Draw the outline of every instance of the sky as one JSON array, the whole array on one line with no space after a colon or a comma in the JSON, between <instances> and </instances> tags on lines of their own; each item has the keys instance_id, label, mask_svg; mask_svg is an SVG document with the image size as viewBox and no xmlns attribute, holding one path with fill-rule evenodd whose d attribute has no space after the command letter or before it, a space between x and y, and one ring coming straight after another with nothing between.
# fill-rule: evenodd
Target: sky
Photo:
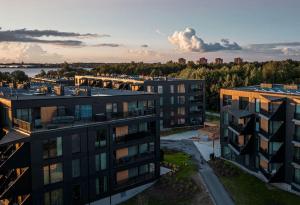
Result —
<instances>
[{"instance_id":1,"label":"sky","mask_svg":"<svg viewBox=\"0 0 300 205\"><path fill-rule=\"evenodd\" d=\"M157 62L165 62L169 60L177 60L180 56L190 60L196 60L203 56L211 61L218 56L227 61L232 61L234 57L241 57L248 61L260 61L290 59L300 60L300 4L300 0L184 0L46 0L0 0L0 62L18 62L53 63L66 61L71 62L128 62L132 61Z\"/></svg>"}]
</instances>

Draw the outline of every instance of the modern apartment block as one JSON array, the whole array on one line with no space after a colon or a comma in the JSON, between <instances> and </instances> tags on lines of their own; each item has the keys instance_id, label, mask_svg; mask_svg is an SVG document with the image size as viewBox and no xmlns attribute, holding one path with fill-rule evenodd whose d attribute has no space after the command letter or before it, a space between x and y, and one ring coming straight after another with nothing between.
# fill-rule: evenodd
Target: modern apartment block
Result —
<instances>
[{"instance_id":1,"label":"modern apartment block","mask_svg":"<svg viewBox=\"0 0 300 205\"><path fill-rule=\"evenodd\" d=\"M205 119L205 80L188 80L169 78L145 78L124 76L126 77L118 76L114 77L98 76L75 76L75 86L92 86L125 90L132 90L145 91L151 93L158 93L159 97L160 113L160 128L167 128L185 126L203 126Z\"/></svg>"},{"instance_id":2,"label":"modern apartment block","mask_svg":"<svg viewBox=\"0 0 300 205\"><path fill-rule=\"evenodd\" d=\"M54 89L44 88L21 90L13 90L9 88L1 88L0 107L1 112L0 167L0 203L6 205L14 204L25 205L61 205L92 204L104 198L152 181L158 178L160 173L159 116L157 112L159 98L157 94L143 92L92 88L81 88L56 86Z\"/></svg>"},{"instance_id":3,"label":"modern apartment block","mask_svg":"<svg viewBox=\"0 0 300 205\"><path fill-rule=\"evenodd\" d=\"M227 89L221 89L220 95L221 119L221 153L223 157L238 163L250 170L255 172L264 180L271 183L285 183L292 189L296 191L300 191L300 87L297 85L260 84L262 85Z\"/></svg>"}]
</instances>

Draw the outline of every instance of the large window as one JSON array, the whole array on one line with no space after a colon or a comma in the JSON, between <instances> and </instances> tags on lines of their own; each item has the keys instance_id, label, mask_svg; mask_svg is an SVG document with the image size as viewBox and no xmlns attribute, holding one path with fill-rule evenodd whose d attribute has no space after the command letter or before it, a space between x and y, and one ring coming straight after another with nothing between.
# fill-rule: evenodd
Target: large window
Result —
<instances>
[{"instance_id":1,"label":"large window","mask_svg":"<svg viewBox=\"0 0 300 205\"><path fill-rule=\"evenodd\" d=\"M185 96L178 96L178 100L177 98L178 104L182 104L180 105L185 104Z\"/></svg>"},{"instance_id":2,"label":"large window","mask_svg":"<svg viewBox=\"0 0 300 205\"><path fill-rule=\"evenodd\" d=\"M224 125L228 125L229 123L229 117L228 112L224 112L223 115L223 121Z\"/></svg>"},{"instance_id":3,"label":"large window","mask_svg":"<svg viewBox=\"0 0 300 205\"><path fill-rule=\"evenodd\" d=\"M174 96L171 96L170 101L171 101L171 105L175 104L174 103Z\"/></svg>"},{"instance_id":4,"label":"large window","mask_svg":"<svg viewBox=\"0 0 300 205\"><path fill-rule=\"evenodd\" d=\"M73 159L72 162L72 177L75 178L80 177L80 159Z\"/></svg>"},{"instance_id":5,"label":"large window","mask_svg":"<svg viewBox=\"0 0 300 205\"><path fill-rule=\"evenodd\" d=\"M54 190L49 192L44 193L44 205L63 205L63 189L56 189L58 190Z\"/></svg>"},{"instance_id":6,"label":"large window","mask_svg":"<svg viewBox=\"0 0 300 205\"><path fill-rule=\"evenodd\" d=\"M81 143L80 136L79 134L73 134L72 137L72 153L76 153L80 152L81 149L80 148Z\"/></svg>"},{"instance_id":7,"label":"large window","mask_svg":"<svg viewBox=\"0 0 300 205\"><path fill-rule=\"evenodd\" d=\"M63 172L62 163L54 163L56 164L52 164L44 166L43 169L44 181L44 185L60 182L63 180Z\"/></svg>"},{"instance_id":8,"label":"large window","mask_svg":"<svg viewBox=\"0 0 300 205\"><path fill-rule=\"evenodd\" d=\"M185 115L185 107L178 107L178 115Z\"/></svg>"},{"instance_id":9,"label":"large window","mask_svg":"<svg viewBox=\"0 0 300 205\"><path fill-rule=\"evenodd\" d=\"M249 98L247 97L239 97L239 109L242 110L248 109L249 102Z\"/></svg>"},{"instance_id":10,"label":"large window","mask_svg":"<svg viewBox=\"0 0 300 205\"><path fill-rule=\"evenodd\" d=\"M95 147L97 148L101 147L105 147L106 145L106 130L104 129L100 129L102 130L98 130L96 136L95 143Z\"/></svg>"},{"instance_id":11,"label":"large window","mask_svg":"<svg viewBox=\"0 0 300 205\"><path fill-rule=\"evenodd\" d=\"M105 170L107 167L107 157L106 153L99 153L101 154L96 154L95 157L95 167L96 171Z\"/></svg>"},{"instance_id":12,"label":"large window","mask_svg":"<svg viewBox=\"0 0 300 205\"><path fill-rule=\"evenodd\" d=\"M100 195L99 194L107 192L108 183L107 178L107 176L102 176L104 177L97 177L95 181L95 185L96 185L95 189L96 191L96 195Z\"/></svg>"},{"instance_id":13,"label":"large window","mask_svg":"<svg viewBox=\"0 0 300 205\"><path fill-rule=\"evenodd\" d=\"M75 110L75 116L76 120L91 120L92 118L92 105L76 105Z\"/></svg>"},{"instance_id":14,"label":"large window","mask_svg":"<svg viewBox=\"0 0 300 205\"><path fill-rule=\"evenodd\" d=\"M174 93L174 85L170 85L170 93Z\"/></svg>"},{"instance_id":15,"label":"large window","mask_svg":"<svg viewBox=\"0 0 300 205\"><path fill-rule=\"evenodd\" d=\"M160 106L163 106L163 97L160 97Z\"/></svg>"},{"instance_id":16,"label":"large window","mask_svg":"<svg viewBox=\"0 0 300 205\"><path fill-rule=\"evenodd\" d=\"M299 125L295 125L294 139L295 140L300 142L300 126Z\"/></svg>"},{"instance_id":17,"label":"large window","mask_svg":"<svg viewBox=\"0 0 300 205\"><path fill-rule=\"evenodd\" d=\"M147 86L147 92L154 92L154 86Z\"/></svg>"},{"instance_id":18,"label":"large window","mask_svg":"<svg viewBox=\"0 0 300 205\"><path fill-rule=\"evenodd\" d=\"M46 159L51 158L58 157L62 155L62 137L58 137L56 138L45 140L43 142L43 158Z\"/></svg>"},{"instance_id":19,"label":"large window","mask_svg":"<svg viewBox=\"0 0 300 205\"><path fill-rule=\"evenodd\" d=\"M117 103L107 103L106 106L106 112L109 113L117 113Z\"/></svg>"}]
</instances>

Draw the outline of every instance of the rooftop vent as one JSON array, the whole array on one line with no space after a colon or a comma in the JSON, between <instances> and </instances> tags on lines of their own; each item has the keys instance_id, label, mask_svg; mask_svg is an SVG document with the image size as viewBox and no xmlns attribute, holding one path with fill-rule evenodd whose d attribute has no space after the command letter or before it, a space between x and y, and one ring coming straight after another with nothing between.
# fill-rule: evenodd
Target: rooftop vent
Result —
<instances>
[{"instance_id":1,"label":"rooftop vent","mask_svg":"<svg viewBox=\"0 0 300 205\"><path fill-rule=\"evenodd\" d=\"M272 88L273 86L273 84L267 83L261 83L260 86L262 88Z\"/></svg>"},{"instance_id":2,"label":"rooftop vent","mask_svg":"<svg viewBox=\"0 0 300 205\"><path fill-rule=\"evenodd\" d=\"M292 85L284 85L284 89L287 90L298 90L298 85L294 84L290 84Z\"/></svg>"}]
</instances>

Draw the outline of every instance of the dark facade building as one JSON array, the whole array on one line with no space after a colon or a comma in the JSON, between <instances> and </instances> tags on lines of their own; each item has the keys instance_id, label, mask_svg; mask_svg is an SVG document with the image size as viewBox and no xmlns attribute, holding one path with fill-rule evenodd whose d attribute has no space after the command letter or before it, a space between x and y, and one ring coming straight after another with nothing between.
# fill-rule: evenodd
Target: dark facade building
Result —
<instances>
[{"instance_id":1,"label":"dark facade building","mask_svg":"<svg viewBox=\"0 0 300 205\"><path fill-rule=\"evenodd\" d=\"M201 57L198 62L200 65L205 65L209 62L208 61L206 58L202 57Z\"/></svg>"},{"instance_id":2,"label":"dark facade building","mask_svg":"<svg viewBox=\"0 0 300 205\"><path fill-rule=\"evenodd\" d=\"M234 63L238 65L241 65L243 63L243 59L239 57L235 58L234 59Z\"/></svg>"},{"instance_id":3,"label":"dark facade building","mask_svg":"<svg viewBox=\"0 0 300 205\"><path fill-rule=\"evenodd\" d=\"M151 93L158 93L159 97L160 113L160 128L167 128L183 126L203 126L205 119L205 80L189 80L166 78L149 78L131 77L127 76L123 77L118 76L116 77L94 76L75 76L75 85L80 86L85 85L125 90L134 90L145 91Z\"/></svg>"},{"instance_id":4,"label":"dark facade building","mask_svg":"<svg viewBox=\"0 0 300 205\"><path fill-rule=\"evenodd\" d=\"M160 173L159 162L160 158L159 145L159 115L156 111L158 107L159 98L157 94L132 91L115 90L95 88L55 87L54 92L50 90L38 91L32 88L28 90L14 90L1 88L2 94L0 98L1 120L0 161L0 202L6 205L10 204L49 205L89 204L106 197L152 181L158 178Z\"/></svg>"},{"instance_id":5,"label":"dark facade building","mask_svg":"<svg viewBox=\"0 0 300 205\"><path fill-rule=\"evenodd\" d=\"M221 101L221 153L224 158L231 160L258 174L261 179L271 183L285 183L291 190L300 191L300 93L300 86L294 85L260 84L262 85L228 89L221 89L220 95Z\"/></svg>"},{"instance_id":6,"label":"dark facade building","mask_svg":"<svg viewBox=\"0 0 300 205\"><path fill-rule=\"evenodd\" d=\"M215 58L215 64L223 64L223 59L221 58Z\"/></svg>"}]
</instances>

